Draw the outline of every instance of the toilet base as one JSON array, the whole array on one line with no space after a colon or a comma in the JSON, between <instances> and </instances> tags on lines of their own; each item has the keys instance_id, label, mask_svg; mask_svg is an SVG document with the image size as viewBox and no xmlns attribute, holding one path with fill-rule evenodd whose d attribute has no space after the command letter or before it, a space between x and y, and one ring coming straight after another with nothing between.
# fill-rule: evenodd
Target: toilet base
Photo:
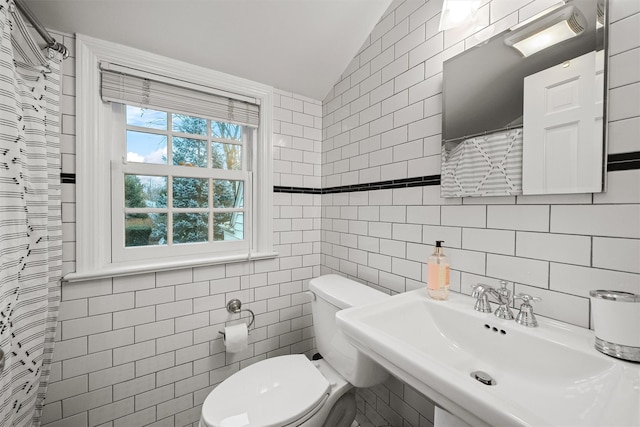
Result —
<instances>
[{"instance_id":1,"label":"toilet base","mask_svg":"<svg viewBox=\"0 0 640 427\"><path fill-rule=\"evenodd\" d=\"M329 417L333 415L338 419L349 413L346 409L348 402L348 398L344 395L354 387L348 382L329 365L326 361L322 360L311 361L327 380L331 386L330 393L327 399L322 406L316 413L303 423L297 424L301 427L333 427L344 426L342 424L324 424L329 421ZM342 403L340 401L343 396L347 399ZM343 424L346 426L350 426L353 420L347 424ZM334 407L337 411L332 414ZM355 419L355 410L353 415Z\"/></svg>"},{"instance_id":2,"label":"toilet base","mask_svg":"<svg viewBox=\"0 0 640 427\"><path fill-rule=\"evenodd\" d=\"M343 394L333 406L323 425L325 427L350 427L355 419L357 410L356 409L356 401L353 393L348 392Z\"/></svg>"}]
</instances>

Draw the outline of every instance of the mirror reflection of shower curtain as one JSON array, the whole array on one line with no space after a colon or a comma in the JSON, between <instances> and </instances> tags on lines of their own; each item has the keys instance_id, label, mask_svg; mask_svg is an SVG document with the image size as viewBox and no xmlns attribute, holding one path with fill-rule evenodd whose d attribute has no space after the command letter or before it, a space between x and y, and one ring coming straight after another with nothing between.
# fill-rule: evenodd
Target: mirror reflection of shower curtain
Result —
<instances>
[{"instance_id":1,"label":"mirror reflection of shower curtain","mask_svg":"<svg viewBox=\"0 0 640 427\"><path fill-rule=\"evenodd\" d=\"M466 139L453 148L448 149L446 144L442 146L441 197L501 196L522 194L522 152L523 132L522 128L516 128Z\"/></svg>"},{"instance_id":2,"label":"mirror reflection of shower curtain","mask_svg":"<svg viewBox=\"0 0 640 427\"><path fill-rule=\"evenodd\" d=\"M5 367L0 376L0 426L39 426L52 356L60 298L60 279L62 262L59 127L59 113L60 53L49 51L49 59L41 52L11 0L0 0L0 27L3 31L0 52L0 347L5 355Z\"/></svg>"}]
</instances>

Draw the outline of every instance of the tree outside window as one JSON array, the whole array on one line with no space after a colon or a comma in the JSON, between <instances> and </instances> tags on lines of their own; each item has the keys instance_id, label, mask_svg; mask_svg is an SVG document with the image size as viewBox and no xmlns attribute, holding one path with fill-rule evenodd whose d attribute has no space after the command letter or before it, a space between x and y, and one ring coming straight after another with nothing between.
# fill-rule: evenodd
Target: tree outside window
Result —
<instances>
[{"instance_id":1,"label":"tree outside window","mask_svg":"<svg viewBox=\"0 0 640 427\"><path fill-rule=\"evenodd\" d=\"M133 161L167 164L166 150L170 148L172 165L197 168L213 168L227 170L242 170L242 126L173 113L171 117L171 135L157 138L158 132L146 134L148 141L144 154L136 151L137 145L133 142L129 145L129 139L145 133L137 130L127 133L127 158ZM213 215L213 241L244 239L243 212L212 212L209 208L244 208L244 181L190 177L186 170L184 176L172 176L172 207L181 210L173 213L173 244L207 242L209 238L209 215ZM125 208L168 208L168 177L148 177L137 175L125 175ZM125 246L167 245L167 213L126 213ZM138 127L163 130L168 128L167 113L127 106L128 123ZM164 150L164 155L149 161L153 154ZM209 206L209 194L211 190L213 206ZM189 209L200 209L196 212L189 212ZM210 137L208 127L211 126Z\"/></svg>"}]
</instances>

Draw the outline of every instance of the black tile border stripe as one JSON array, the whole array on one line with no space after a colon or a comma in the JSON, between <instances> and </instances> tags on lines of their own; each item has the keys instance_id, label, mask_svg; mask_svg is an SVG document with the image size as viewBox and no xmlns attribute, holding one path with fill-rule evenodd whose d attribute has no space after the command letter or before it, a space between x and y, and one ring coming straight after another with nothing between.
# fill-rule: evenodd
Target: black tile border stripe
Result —
<instances>
[{"instance_id":1,"label":"black tile border stripe","mask_svg":"<svg viewBox=\"0 0 640 427\"><path fill-rule=\"evenodd\" d=\"M76 174L74 173L61 173L60 175L61 183L66 184L75 184L76 182Z\"/></svg>"},{"instance_id":2,"label":"black tile border stripe","mask_svg":"<svg viewBox=\"0 0 640 427\"><path fill-rule=\"evenodd\" d=\"M281 193L304 194L322 194L322 189L315 188L295 187L278 186L274 186L273 189L274 193Z\"/></svg>"},{"instance_id":3,"label":"black tile border stripe","mask_svg":"<svg viewBox=\"0 0 640 427\"><path fill-rule=\"evenodd\" d=\"M613 154L608 155L608 163L611 164L611 163L629 161L636 160L640 160L640 151L635 151L637 152L632 152Z\"/></svg>"},{"instance_id":4,"label":"black tile border stripe","mask_svg":"<svg viewBox=\"0 0 640 427\"><path fill-rule=\"evenodd\" d=\"M608 155L607 171L619 171L640 169L640 150L635 152L631 152L612 154Z\"/></svg>"},{"instance_id":5,"label":"black tile border stripe","mask_svg":"<svg viewBox=\"0 0 640 427\"><path fill-rule=\"evenodd\" d=\"M616 171L633 170L640 169L640 159L636 160L628 161L609 163L606 171Z\"/></svg>"},{"instance_id":6,"label":"black tile border stripe","mask_svg":"<svg viewBox=\"0 0 640 427\"><path fill-rule=\"evenodd\" d=\"M430 175L426 176L400 179L350 185L329 187L324 189L318 188L283 186L274 186L272 190L276 193L307 194L328 194L343 193L412 187L423 186L440 185L441 175ZM640 169L640 151L614 154L607 155L607 171L614 171L635 170ZM76 184L76 173L60 173L61 183L66 184Z\"/></svg>"},{"instance_id":7,"label":"black tile border stripe","mask_svg":"<svg viewBox=\"0 0 640 427\"><path fill-rule=\"evenodd\" d=\"M366 191L386 189L405 188L419 186L440 185L440 175L430 175L428 176L418 177L384 181L369 183L330 187L322 189L312 188L274 186L274 192L281 193L323 194L347 193L352 192Z\"/></svg>"}]
</instances>

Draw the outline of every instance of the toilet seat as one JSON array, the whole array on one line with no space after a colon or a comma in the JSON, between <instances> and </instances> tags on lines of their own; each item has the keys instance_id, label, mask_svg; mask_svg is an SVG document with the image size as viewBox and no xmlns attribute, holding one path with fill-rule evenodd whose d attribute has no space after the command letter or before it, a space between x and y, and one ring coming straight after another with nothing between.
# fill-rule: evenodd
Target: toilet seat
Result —
<instances>
[{"instance_id":1,"label":"toilet seat","mask_svg":"<svg viewBox=\"0 0 640 427\"><path fill-rule=\"evenodd\" d=\"M258 362L237 372L218 385L208 396L203 404L201 426L212 427L277 427L286 426L307 416L310 412L314 412L328 397L331 385L315 366L302 354L276 357Z\"/></svg>"}]
</instances>

